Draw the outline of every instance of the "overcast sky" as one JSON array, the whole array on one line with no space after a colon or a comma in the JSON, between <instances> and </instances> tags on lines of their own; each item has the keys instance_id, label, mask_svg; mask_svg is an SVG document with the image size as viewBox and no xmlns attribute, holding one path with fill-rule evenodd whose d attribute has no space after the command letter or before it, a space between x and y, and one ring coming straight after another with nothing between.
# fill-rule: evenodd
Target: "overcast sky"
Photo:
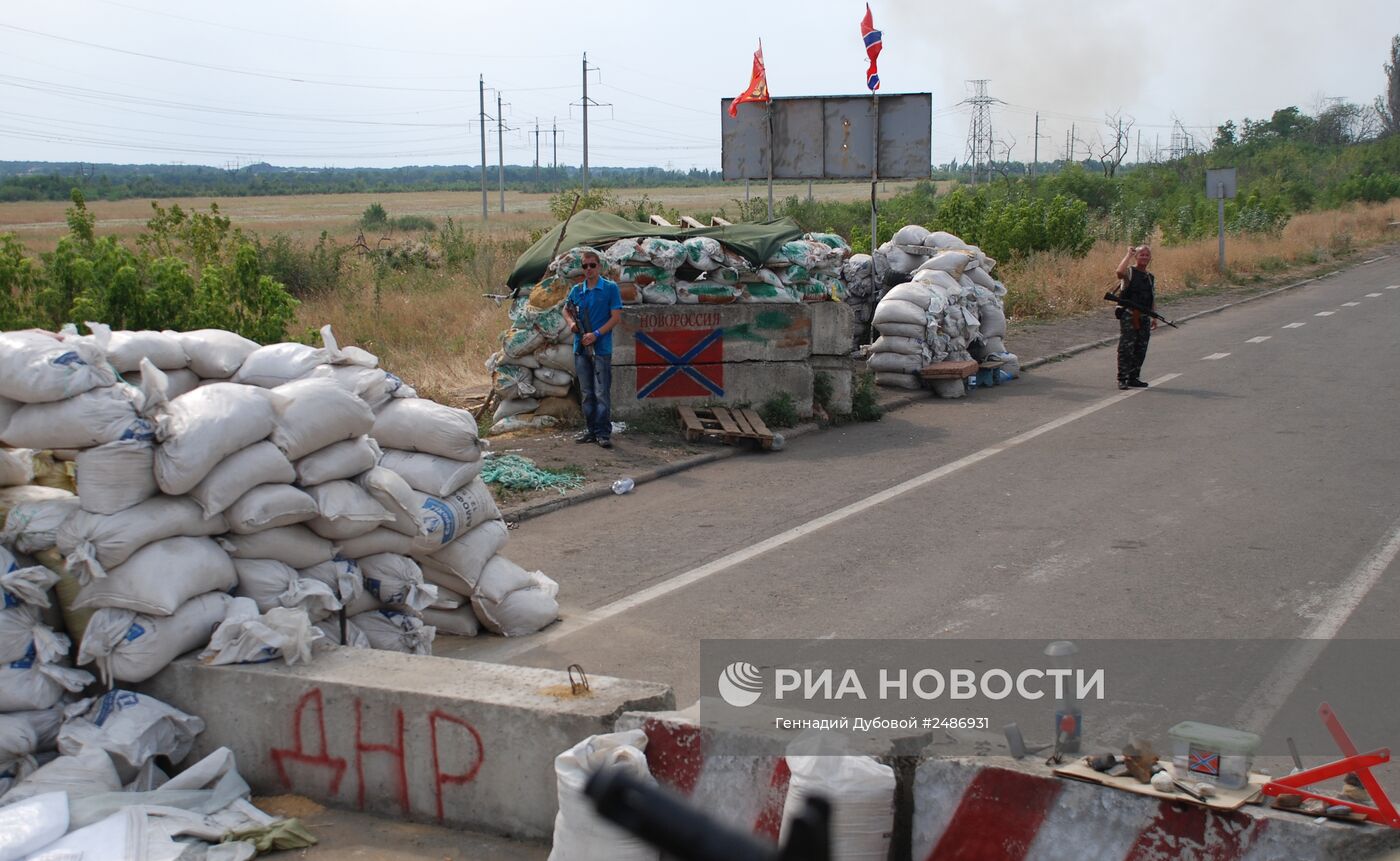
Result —
<instances>
[{"instance_id":1,"label":"overcast sky","mask_svg":"<svg viewBox=\"0 0 1400 861\"><path fill-rule=\"evenodd\" d=\"M719 101L746 87L753 50L761 37L773 96L864 93L865 56L858 29L864 3L712 0L679 4L561 0L369 2L358 0L243 0L233 3L156 0L8 0L0 25L0 160L23 160L384 167L413 164L479 164L478 75L485 77L488 114L495 115L498 91L504 101L506 163L533 164L538 120L541 162L550 163L556 125L560 163L581 162L581 54L600 70L589 74L589 96L604 105L590 110L590 164L719 168ZM880 93L933 92L933 162L962 159L967 147L969 79L989 80L994 133L1022 161L1033 154L1033 114L1041 111L1041 160L1062 156L1072 122L1083 147L1101 128L1105 113L1120 111L1141 130L1144 160L1157 140L1168 146L1174 120L1206 142L1225 119L1262 118L1289 104L1313 112L1325 97L1369 104L1382 90L1390 38L1400 30L1400 4L1392 0L1335 0L1329 4L1255 0L1112 0L986 0L960 3L872 1L875 25L884 32ZM496 127L490 122L487 162L497 161Z\"/></svg>"}]
</instances>

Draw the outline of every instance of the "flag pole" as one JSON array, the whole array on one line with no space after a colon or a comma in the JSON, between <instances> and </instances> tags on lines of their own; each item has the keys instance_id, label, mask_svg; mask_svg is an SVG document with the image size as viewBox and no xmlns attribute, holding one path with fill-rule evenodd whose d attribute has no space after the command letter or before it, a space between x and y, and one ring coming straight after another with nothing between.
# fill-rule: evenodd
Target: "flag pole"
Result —
<instances>
[{"instance_id":1,"label":"flag pole","mask_svg":"<svg viewBox=\"0 0 1400 861\"><path fill-rule=\"evenodd\" d=\"M879 127L878 93L872 90L872 111L873 115L872 132L872 172L870 217L871 253L873 257L877 244L877 200L876 196L878 183Z\"/></svg>"},{"instance_id":2,"label":"flag pole","mask_svg":"<svg viewBox=\"0 0 1400 861\"><path fill-rule=\"evenodd\" d=\"M766 103L767 151L767 220L772 221L774 217L773 200L773 117L771 96Z\"/></svg>"}]
</instances>

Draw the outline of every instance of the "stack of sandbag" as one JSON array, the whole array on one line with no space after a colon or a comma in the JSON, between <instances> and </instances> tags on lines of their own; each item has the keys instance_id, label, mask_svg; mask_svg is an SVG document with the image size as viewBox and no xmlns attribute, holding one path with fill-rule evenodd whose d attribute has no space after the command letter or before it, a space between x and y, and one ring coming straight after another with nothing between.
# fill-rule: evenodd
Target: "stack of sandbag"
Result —
<instances>
[{"instance_id":1,"label":"stack of sandbag","mask_svg":"<svg viewBox=\"0 0 1400 861\"><path fill-rule=\"evenodd\" d=\"M602 251L602 259L608 273L615 273L624 304L677 304L677 272L688 259L688 252L683 242L657 237L621 238ZM572 252L555 264L555 271L574 281L573 256ZM580 265L576 275L580 280L584 274Z\"/></svg>"},{"instance_id":2,"label":"stack of sandbag","mask_svg":"<svg viewBox=\"0 0 1400 861\"><path fill-rule=\"evenodd\" d=\"M871 326L879 294L873 256L866 254L851 254L842 265L841 278L846 287L845 302L854 310L855 322L852 345L853 350L861 346Z\"/></svg>"},{"instance_id":3,"label":"stack of sandbag","mask_svg":"<svg viewBox=\"0 0 1400 861\"><path fill-rule=\"evenodd\" d=\"M872 274L885 270L884 283L894 283L882 293L872 319L879 336L872 345L869 366L875 373L878 385L915 389L922 385L917 373L924 365L948 361L993 360L1002 364L1000 373L1009 379L1019 375L1019 361L1005 349L1006 319L1002 302L1007 288L989 274L997 262L952 234L940 231L931 232L918 225L906 225L877 250L872 261ZM934 392L942 397L960 397L967 390L962 380L933 381Z\"/></svg>"},{"instance_id":4,"label":"stack of sandbag","mask_svg":"<svg viewBox=\"0 0 1400 861\"><path fill-rule=\"evenodd\" d=\"M581 416L576 399L569 397L575 370L572 341L564 316L564 306L574 276L563 274L577 266L578 280L582 278L581 257L583 249L577 247L555 261L561 271L549 274L527 293L522 293L511 306L510 317L512 326L501 335L501 349L487 360L487 369L493 374L493 386L501 399L492 418L491 433L552 426Z\"/></svg>"},{"instance_id":5,"label":"stack of sandbag","mask_svg":"<svg viewBox=\"0 0 1400 861\"><path fill-rule=\"evenodd\" d=\"M801 301L844 301L847 287L841 277L842 265L850 253L850 247L839 235L827 233L808 233L801 239L786 242L765 263L765 267L773 271L783 285L796 294Z\"/></svg>"}]
</instances>

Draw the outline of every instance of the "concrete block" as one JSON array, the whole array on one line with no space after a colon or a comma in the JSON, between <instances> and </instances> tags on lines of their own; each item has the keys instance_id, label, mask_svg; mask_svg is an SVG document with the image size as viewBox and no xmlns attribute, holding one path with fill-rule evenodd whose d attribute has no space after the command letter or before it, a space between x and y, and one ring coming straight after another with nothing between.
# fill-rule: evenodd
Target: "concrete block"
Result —
<instances>
[{"instance_id":1,"label":"concrete block","mask_svg":"<svg viewBox=\"0 0 1400 861\"><path fill-rule=\"evenodd\" d=\"M666 406L745 403L757 407L780 392L791 393L799 415L805 417L812 414L812 368L805 360L781 362L744 362L688 365L686 370L677 370L665 365L614 366L612 377L612 413L622 420L652 406Z\"/></svg>"},{"instance_id":2,"label":"concrete block","mask_svg":"<svg viewBox=\"0 0 1400 861\"><path fill-rule=\"evenodd\" d=\"M811 309L812 343L812 355L848 356L851 351L856 325L856 318L854 310L843 302L822 302L805 306Z\"/></svg>"},{"instance_id":3,"label":"concrete block","mask_svg":"<svg viewBox=\"0 0 1400 861\"><path fill-rule=\"evenodd\" d=\"M723 330L711 340L702 360L711 362L780 361L805 360L812 352L812 309L819 306L804 304L735 304L731 305L649 305L624 307L620 326L614 330L613 366L638 364L636 345L639 332L648 346L640 363L645 364L658 362L657 346L680 358L717 330ZM819 303L834 306L838 303Z\"/></svg>"},{"instance_id":4,"label":"concrete block","mask_svg":"<svg viewBox=\"0 0 1400 861\"><path fill-rule=\"evenodd\" d=\"M1333 822L1315 823L1312 818L1249 805L1234 812L1215 812L1198 806L1163 801L1118 790L1055 777L1042 764L1003 758L926 759L914 770L914 811L912 859L972 858L1077 859L1112 861L1147 859L1210 858L1219 861L1285 858L1298 860L1381 857L1400 848L1400 831Z\"/></svg>"},{"instance_id":5,"label":"concrete block","mask_svg":"<svg viewBox=\"0 0 1400 861\"><path fill-rule=\"evenodd\" d=\"M832 393L828 410L838 416L851 413L854 382L854 361L846 356L822 356L814 355L810 362L813 374L825 373L832 383Z\"/></svg>"},{"instance_id":6,"label":"concrete block","mask_svg":"<svg viewBox=\"0 0 1400 861\"><path fill-rule=\"evenodd\" d=\"M626 710L674 708L674 695L666 685L590 675L591 695L572 697L565 672L378 651L338 648L318 656L311 665L287 667L279 663L209 667L189 659L177 661L141 687L144 691L206 721L192 756L199 757L222 745L234 750L240 771L258 794L298 793L330 805L368 811L391 817L449 824L521 837L542 838L551 834L557 806L553 757L588 736L612 731L617 717Z\"/></svg>"}]
</instances>

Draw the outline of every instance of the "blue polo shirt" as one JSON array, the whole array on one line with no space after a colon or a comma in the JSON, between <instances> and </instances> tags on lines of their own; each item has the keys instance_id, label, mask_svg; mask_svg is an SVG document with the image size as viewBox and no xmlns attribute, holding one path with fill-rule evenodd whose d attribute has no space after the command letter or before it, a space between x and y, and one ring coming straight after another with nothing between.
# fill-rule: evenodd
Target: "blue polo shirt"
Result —
<instances>
[{"instance_id":1,"label":"blue polo shirt","mask_svg":"<svg viewBox=\"0 0 1400 861\"><path fill-rule=\"evenodd\" d=\"M581 339L583 332L599 330L608 320L612 312L623 307L618 284L600 276L595 286L589 288L586 281L573 285L566 300L579 308L578 321L581 329L586 319L589 328L574 335L574 351L576 355L584 353ZM610 330L600 336L593 345L595 355L611 356L612 351L612 334Z\"/></svg>"}]
</instances>

